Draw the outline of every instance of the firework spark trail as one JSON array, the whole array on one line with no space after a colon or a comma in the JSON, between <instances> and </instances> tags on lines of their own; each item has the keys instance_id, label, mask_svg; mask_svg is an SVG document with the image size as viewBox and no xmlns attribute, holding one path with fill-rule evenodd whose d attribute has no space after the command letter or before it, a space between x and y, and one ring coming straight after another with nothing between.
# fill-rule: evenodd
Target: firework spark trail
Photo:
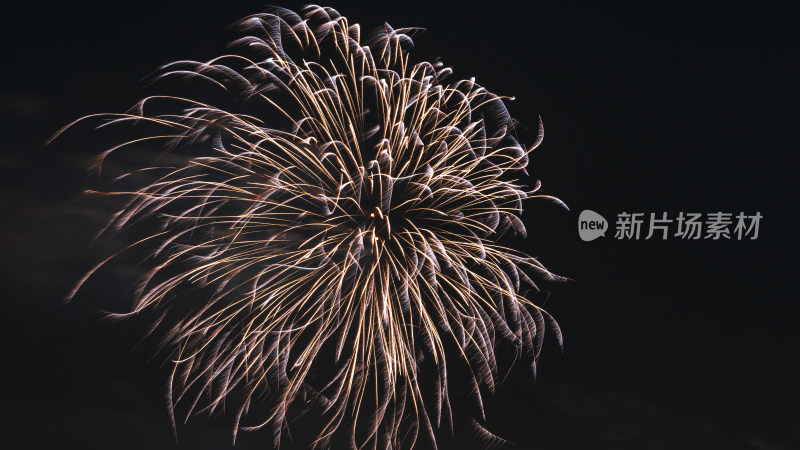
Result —
<instances>
[{"instance_id":1,"label":"firework spark trail","mask_svg":"<svg viewBox=\"0 0 800 450\"><path fill-rule=\"evenodd\" d=\"M524 199L541 196L512 177L525 172L529 154L541 141L542 129L533 145L525 149L511 134L514 124L502 100L470 79L445 83L451 70L439 62L410 63L411 29L382 28L362 40L361 29L328 7L308 6L301 15L279 8L244 19L239 25L245 36L231 44L242 52L204 62L180 61L166 65L158 78L177 77L199 80L247 105L257 105L263 116L239 114L191 99L163 96L146 98L126 114L108 115L104 126L132 122L153 124L167 131L126 142L99 155L98 167L112 151L147 140L167 140L169 147L199 149L180 166L147 168L160 175L136 191L110 193L130 197L126 206L113 216L104 232L113 234L149 217L163 220L161 231L136 244L151 245L150 269L137 284L133 309L119 317L150 309L167 311L187 285L209 293L206 299L197 294L167 333L165 344L175 352L169 392L171 416L177 403L188 403L188 415L222 409L231 392L243 392L244 400L236 413L235 430L272 427L276 447L286 433L288 409L296 401L315 404L326 419L316 444L325 444L343 426L353 446L412 447L420 432L435 443L435 430L453 423L447 367L454 357L469 366L472 394L481 406L481 386L492 393L499 378L494 346L506 340L535 367L548 320L560 343L560 332L551 317L522 294L538 288L534 279L558 279L533 258L497 243L503 233L527 234L519 217ZM418 375L423 361L434 361L434 394L425 396ZM257 401L272 408L260 424L245 427L239 423ZM475 420L477 432L489 441L498 439ZM165 114L147 112L157 104L176 112ZM335 374L323 381L314 374Z\"/></svg>"}]
</instances>

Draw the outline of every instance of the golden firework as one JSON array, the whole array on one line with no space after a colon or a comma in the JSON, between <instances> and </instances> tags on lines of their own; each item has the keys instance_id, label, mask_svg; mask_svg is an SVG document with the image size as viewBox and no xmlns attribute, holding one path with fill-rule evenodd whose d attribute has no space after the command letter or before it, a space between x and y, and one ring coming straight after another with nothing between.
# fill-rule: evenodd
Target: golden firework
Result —
<instances>
[{"instance_id":1,"label":"golden firework","mask_svg":"<svg viewBox=\"0 0 800 450\"><path fill-rule=\"evenodd\" d=\"M167 140L170 147L190 149L182 164L147 168L158 175L139 189L114 193L130 200L112 219L106 232L135 227L144 217L163 219L162 229L135 244L152 246L149 270L137 285L134 308L118 316L172 308L187 287L195 293L180 302L181 314L168 325L166 344L175 351L170 381L170 405L188 403L188 414L219 409L235 390L243 396L236 413L236 430L272 427L277 447L286 428L289 406L296 402L314 405L325 420L316 443L328 443L336 430L345 431L354 446L412 447L422 432L435 444L435 429L453 421L447 367L455 360L469 367L472 394L480 405L482 387L492 392L499 377L495 349L497 341L506 341L535 366L547 320L561 337L551 317L522 294L538 290L534 279L557 279L534 258L498 243L505 232L526 236L520 215L524 199L540 196L513 177L525 170L529 154L542 140L542 129L533 145L524 148L512 134L514 124L502 99L471 80L445 81L452 71L440 62L410 62L411 30L385 26L363 39L360 28L328 7L308 6L301 15L278 7L239 22L245 36L232 43L241 51L205 62L179 61L165 66L158 78L178 76L208 84L246 113L182 97L148 97L126 114L106 115L107 125L130 122L150 124L165 130L123 143L101 154L99 161L121 147L149 140ZM256 425L244 426L240 422L257 401L271 409ZM433 372L433 394L425 394L419 377L423 360ZM475 420L479 434L494 437Z\"/></svg>"}]
</instances>

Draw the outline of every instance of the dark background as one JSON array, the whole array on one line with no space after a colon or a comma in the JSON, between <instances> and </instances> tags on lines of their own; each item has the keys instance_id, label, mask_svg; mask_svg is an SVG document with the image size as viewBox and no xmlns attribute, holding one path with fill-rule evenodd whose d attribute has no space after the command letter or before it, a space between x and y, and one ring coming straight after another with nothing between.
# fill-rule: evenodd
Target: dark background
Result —
<instances>
[{"instance_id":1,"label":"dark background","mask_svg":"<svg viewBox=\"0 0 800 450\"><path fill-rule=\"evenodd\" d=\"M532 176L543 181L543 192L561 197L573 212L530 201L524 218L530 234L527 250L555 272L576 280L553 288L545 306L559 321L566 335L563 356L552 340L545 349L536 383L521 371L513 373L487 408L492 429L527 449L800 449L797 288L796 187L798 53L792 12L761 3L716 8L660 2L646 7L550 5L546 4L405 2L352 5L337 1L330 5L368 29L388 23L428 29L415 39L418 57L441 56L460 78L474 77L492 92L515 96L511 114L533 130L540 114L545 124L545 141L532 157ZM262 10L261 2L179 2L23 2L3 7L0 100L0 190L2 377L3 440L15 448L175 448L164 401L166 375L149 345L135 347L145 323L101 321L96 304L123 309L131 294L126 285L99 286L65 306L61 300L93 261L86 258L89 241L108 213L105 203L77 199L93 180L86 172L90 156L102 149L86 128L42 149L43 142L68 121L89 113L123 111L148 91L141 79L162 64L177 59L208 59L221 53L234 35L225 29L237 19ZM577 213L584 209L596 210L612 221L619 212L762 212L761 235L756 241L620 241L608 238L586 243L577 238ZM200 418L178 427L180 448L230 448L230 417ZM268 448L269 434L241 432L237 449Z\"/></svg>"}]
</instances>

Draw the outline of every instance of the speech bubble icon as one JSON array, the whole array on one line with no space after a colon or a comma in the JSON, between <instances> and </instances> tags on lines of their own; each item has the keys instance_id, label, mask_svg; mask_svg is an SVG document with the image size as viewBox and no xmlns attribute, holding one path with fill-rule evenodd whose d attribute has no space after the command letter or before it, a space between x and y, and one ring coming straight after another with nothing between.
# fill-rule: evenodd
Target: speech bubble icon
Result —
<instances>
[{"instance_id":1,"label":"speech bubble icon","mask_svg":"<svg viewBox=\"0 0 800 450\"><path fill-rule=\"evenodd\" d=\"M589 210L584 210L579 214L578 225L578 230L580 238L584 241L592 241L602 236L604 236L608 228L608 223L605 218L596 212Z\"/></svg>"}]
</instances>

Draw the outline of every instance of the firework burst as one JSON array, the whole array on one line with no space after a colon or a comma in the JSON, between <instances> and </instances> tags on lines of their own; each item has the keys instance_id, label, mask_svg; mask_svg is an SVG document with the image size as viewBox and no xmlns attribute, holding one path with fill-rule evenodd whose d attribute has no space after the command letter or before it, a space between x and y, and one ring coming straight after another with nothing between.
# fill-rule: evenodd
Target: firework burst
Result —
<instances>
[{"instance_id":1,"label":"firework burst","mask_svg":"<svg viewBox=\"0 0 800 450\"><path fill-rule=\"evenodd\" d=\"M161 311L160 326L166 326L166 346L174 352L168 395L173 419L176 403L187 404L188 414L219 410L236 395L235 430L271 427L277 447L286 432L290 405L311 405L324 418L316 444L327 444L335 433L343 430L353 446L412 447L421 434L435 444L437 428L454 427L447 365L460 364L467 368L470 395L481 406L481 389L492 392L499 380L496 344L506 342L535 367L547 321L561 341L556 323L524 294L538 291L536 281L557 279L535 259L498 243L504 233L527 234L519 216L525 198L542 197L513 177L525 171L529 153L541 142L542 129L533 145L524 148L512 134L514 124L502 99L471 80L445 81L452 71L439 62L410 62L413 29L394 29L386 25L367 37L333 9L309 5L301 15L278 7L239 22L244 36L231 44L238 52L205 62L181 61L166 65L157 78L180 77L198 81L234 100L246 113L182 97L147 97L126 114L104 115L106 125L134 122L165 129L124 143L99 155L98 166L114 150L149 140L167 140L168 147L189 149L184 163L146 168L155 177L135 190L109 193L128 197L128 203L110 220L106 233L132 228L147 218L160 220L161 229L134 244L149 247L148 270L136 286L134 307L119 317L147 310ZM267 406L266 416L246 427L241 420L258 404ZM490 441L496 438L474 419L475 430ZM421 384L423 369L433 381L430 389Z\"/></svg>"}]
</instances>

